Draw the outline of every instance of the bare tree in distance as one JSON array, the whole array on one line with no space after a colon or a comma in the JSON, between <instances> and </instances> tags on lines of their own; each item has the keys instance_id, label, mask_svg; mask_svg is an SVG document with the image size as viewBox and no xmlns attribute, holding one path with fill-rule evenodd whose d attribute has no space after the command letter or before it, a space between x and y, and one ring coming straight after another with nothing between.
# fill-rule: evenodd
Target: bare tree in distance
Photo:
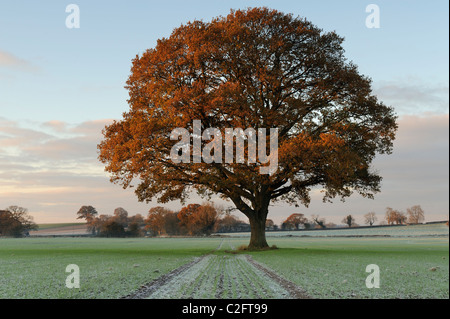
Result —
<instances>
[{"instance_id":1,"label":"bare tree in distance","mask_svg":"<svg viewBox=\"0 0 450 319\"><path fill-rule=\"evenodd\" d=\"M425 218L425 214L423 210L420 205L415 205L407 209L407 211L406 212L408 216L408 223L415 224L421 223L423 222Z\"/></svg>"},{"instance_id":2,"label":"bare tree in distance","mask_svg":"<svg viewBox=\"0 0 450 319\"><path fill-rule=\"evenodd\" d=\"M370 212L364 215L365 223L365 224L369 224L370 226L374 226L373 225L377 220L376 213L374 212Z\"/></svg>"},{"instance_id":3,"label":"bare tree in distance","mask_svg":"<svg viewBox=\"0 0 450 319\"><path fill-rule=\"evenodd\" d=\"M318 225L319 225L320 228L326 228L325 221L325 219L324 218L320 218L319 215L311 215L312 220Z\"/></svg>"}]
</instances>

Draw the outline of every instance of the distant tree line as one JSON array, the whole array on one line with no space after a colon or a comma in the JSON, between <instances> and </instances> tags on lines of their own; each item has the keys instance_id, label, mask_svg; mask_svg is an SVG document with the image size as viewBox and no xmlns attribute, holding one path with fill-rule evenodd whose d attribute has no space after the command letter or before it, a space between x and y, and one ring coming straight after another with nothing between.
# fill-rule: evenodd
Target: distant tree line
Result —
<instances>
[{"instance_id":1,"label":"distant tree line","mask_svg":"<svg viewBox=\"0 0 450 319\"><path fill-rule=\"evenodd\" d=\"M140 214L129 217L127 211L122 208L116 208L113 215L99 215L96 209L91 206L82 206L77 213L79 219L85 219L90 233L95 236L106 237L137 237L145 235L156 236L162 236L166 235L173 236L181 235L198 236L209 235L214 232L221 232L241 230L249 230L249 225L241 221L222 208L211 203L207 202L202 204L190 204L182 208L177 212L164 207L159 206L151 208L145 218Z\"/></svg>"},{"instance_id":2,"label":"distant tree line","mask_svg":"<svg viewBox=\"0 0 450 319\"><path fill-rule=\"evenodd\" d=\"M82 206L77 213L77 219L85 219L87 223L88 231L93 235L101 237L138 237L143 235L144 217L139 214L129 217L127 211L120 207L115 209L113 215L99 215L96 209L91 206Z\"/></svg>"},{"instance_id":3,"label":"distant tree line","mask_svg":"<svg viewBox=\"0 0 450 319\"><path fill-rule=\"evenodd\" d=\"M82 206L77 213L77 218L86 220L89 232L93 235L103 237L139 237L147 234L153 236L167 235L172 236L181 235L202 236L217 232L250 231L250 225L240 220L222 208L210 202L200 204L190 204L182 208L178 212L159 206L150 209L146 218L140 214L129 216L127 211L120 207L115 209L112 215L99 215L96 209L91 206ZM10 206L4 210L0 210L0 236L7 237L20 237L29 235L30 231L38 229L38 225L34 222L27 209L19 206ZM317 215L312 215L310 220L300 213L294 213L281 223L280 227L268 218L266 222L266 230L281 230L320 229L337 227L332 223L328 223ZM390 225L415 224L424 222L425 213L419 204L406 209L406 213L390 207L386 207L385 218L380 224L386 223ZM370 212L364 215L364 223L371 226L378 220L375 212ZM348 215L341 221L349 227L359 226L352 215Z\"/></svg>"},{"instance_id":4,"label":"distant tree line","mask_svg":"<svg viewBox=\"0 0 450 319\"><path fill-rule=\"evenodd\" d=\"M240 220L214 203L207 202L202 204L190 204L176 211L160 206L152 207L145 218L141 213L130 217L125 209L120 207L115 209L113 215L99 215L95 208L91 206L82 206L77 213L79 219L85 219L90 233L95 236L106 237L137 237L146 235L153 236L203 236L215 233L246 231L250 231L250 225ZM299 213L293 213L282 222L280 226L276 225L270 218L266 220L266 230L290 230L335 228L336 224L326 221L318 215L311 215L310 219ZM413 224L424 222L424 212L419 204L407 209L406 213L387 207L384 220L380 224L386 223L390 225ZM364 224L373 226L378 219L374 211L364 215ZM348 227L359 227L353 215L349 214L342 219L342 223Z\"/></svg>"},{"instance_id":5,"label":"distant tree line","mask_svg":"<svg viewBox=\"0 0 450 319\"><path fill-rule=\"evenodd\" d=\"M380 225L386 223L389 225L416 224L421 223L425 220L425 213L419 204L406 209L406 213L389 207L386 208L385 221L381 221ZM310 220L303 215L305 214L295 213L289 216L286 220L281 223L281 230L315 229L332 228L337 226L335 224L326 222L324 218L320 218L319 215L312 215ZM370 212L364 215L364 224L371 226L373 226L378 219L375 212ZM357 227L358 225L354 216L350 214L344 217L341 222L348 227ZM276 229L276 227L272 227L271 229Z\"/></svg>"},{"instance_id":6,"label":"distant tree line","mask_svg":"<svg viewBox=\"0 0 450 319\"><path fill-rule=\"evenodd\" d=\"M35 230L39 227L34 222L32 216L29 215L27 209L22 207L16 206L10 206L4 210L0 210L0 236L9 237L21 237L29 235L29 231Z\"/></svg>"}]
</instances>

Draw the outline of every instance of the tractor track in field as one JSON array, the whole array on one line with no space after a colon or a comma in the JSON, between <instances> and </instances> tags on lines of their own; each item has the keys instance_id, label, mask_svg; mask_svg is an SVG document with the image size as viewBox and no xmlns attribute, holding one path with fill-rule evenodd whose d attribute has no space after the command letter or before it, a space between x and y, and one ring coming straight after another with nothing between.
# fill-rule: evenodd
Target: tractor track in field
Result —
<instances>
[{"instance_id":1,"label":"tractor track in field","mask_svg":"<svg viewBox=\"0 0 450 319\"><path fill-rule=\"evenodd\" d=\"M293 283L283 278L270 269L255 261L249 255L237 254L216 255L214 251L179 267L147 284L141 286L137 291L124 297L126 299L227 299L305 299L310 298L304 290ZM224 242L222 241L216 251L222 248Z\"/></svg>"}]
</instances>

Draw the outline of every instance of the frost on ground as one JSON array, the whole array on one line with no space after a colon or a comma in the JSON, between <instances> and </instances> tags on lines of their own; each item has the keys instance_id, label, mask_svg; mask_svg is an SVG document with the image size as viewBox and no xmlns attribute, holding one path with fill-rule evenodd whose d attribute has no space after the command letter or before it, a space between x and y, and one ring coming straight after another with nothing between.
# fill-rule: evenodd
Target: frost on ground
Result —
<instances>
[{"instance_id":1,"label":"frost on ground","mask_svg":"<svg viewBox=\"0 0 450 319\"><path fill-rule=\"evenodd\" d=\"M250 256L237 254L223 255L208 254L176 269L170 273L161 277L147 285L142 286L140 290L125 298L170 299L183 299L187 298L200 299L275 299L308 298L305 292L291 282L284 279L255 261Z\"/></svg>"}]
</instances>

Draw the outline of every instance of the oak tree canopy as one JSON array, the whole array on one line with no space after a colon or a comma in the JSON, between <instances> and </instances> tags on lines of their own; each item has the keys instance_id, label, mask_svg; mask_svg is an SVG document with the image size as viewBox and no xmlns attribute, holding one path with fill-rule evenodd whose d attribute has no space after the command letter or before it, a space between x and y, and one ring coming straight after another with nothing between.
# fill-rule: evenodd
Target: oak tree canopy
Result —
<instances>
[{"instance_id":1,"label":"oak tree canopy","mask_svg":"<svg viewBox=\"0 0 450 319\"><path fill-rule=\"evenodd\" d=\"M385 105L372 94L370 79L358 72L357 66L344 57L343 39L334 32L325 32L304 18L266 8L251 8L244 10L231 11L227 16L214 18L210 22L193 21L174 29L170 36L157 41L157 45L133 59L131 73L126 83L129 94L129 109L120 119L103 129L104 139L99 145L99 158L111 175L111 181L126 187L136 186L135 191L140 201L149 201L156 198L161 203L186 198L192 189L205 196L217 194L233 202L237 209L249 218L251 229L250 249L267 247L265 225L270 203L279 200L296 205L308 205L312 188L322 189L324 200L349 197L354 192L370 198L380 190L381 176L370 167L376 154L391 153L397 125L393 108ZM217 128L223 133L226 128L278 128L278 165L275 174L261 174L259 168L264 163L258 159L255 163L200 162L174 163L170 158L171 149L177 141L169 139L174 128L184 128L192 132L193 120L201 120L202 129Z\"/></svg>"}]
</instances>

